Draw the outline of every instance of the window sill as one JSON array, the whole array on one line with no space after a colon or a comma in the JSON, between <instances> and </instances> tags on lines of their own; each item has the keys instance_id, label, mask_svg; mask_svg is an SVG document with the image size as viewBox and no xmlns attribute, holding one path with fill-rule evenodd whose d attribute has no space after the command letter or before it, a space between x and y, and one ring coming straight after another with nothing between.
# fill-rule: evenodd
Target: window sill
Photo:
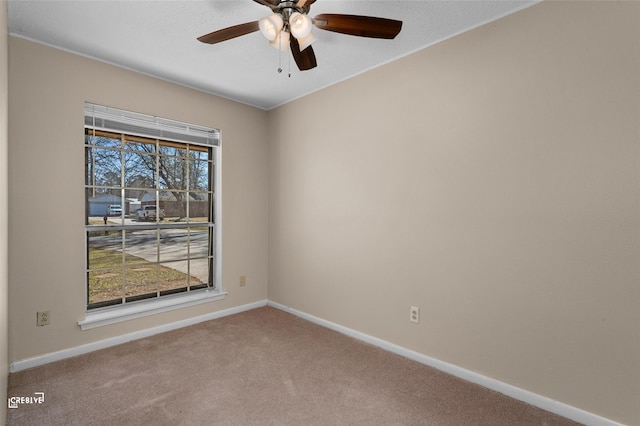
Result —
<instances>
[{"instance_id":1,"label":"window sill","mask_svg":"<svg viewBox=\"0 0 640 426\"><path fill-rule=\"evenodd\" d=\"M84 320L77 322L82 330L86 330L133 319L161 313L209 302L225 299L227 293L214 290L205 290L191 293L172 296L168 296L150 301L139 302L88 312Z\"/></svg>"}]
</instances>

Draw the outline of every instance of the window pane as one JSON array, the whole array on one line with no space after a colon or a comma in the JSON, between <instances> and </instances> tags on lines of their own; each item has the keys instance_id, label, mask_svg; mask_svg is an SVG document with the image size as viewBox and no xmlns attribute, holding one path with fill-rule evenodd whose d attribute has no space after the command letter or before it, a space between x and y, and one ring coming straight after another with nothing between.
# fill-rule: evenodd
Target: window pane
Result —
<instances>
[{"instance_id":1,"label":"window pane","mask_svg":"<svg viewBox=\"0 0 640 426\"><path fill-rule=\"evenodd\" d=\"M88 269L107 269L120 267L122 263L122 235L121 231L96 231L92 232L88 232Z\"/></svg>"},{"instance_id":2,"label":"window pane","mask_svg":"<svg viewBox=\"0 0 640 426\"><path fill-rule=\"evenodd\" d=\"M125 187L132 188L149 190L155 188L156 178L156 155L130 152L125 152Z\"/></svg>"},{"instance_id":3,"label":"window pane","mask_svg":"<svg viewBox=\"0 0 640 426\"><path fill-rule=\"evenodd\" d=\"M194 190L206 191L209 190L210 176L210 167L212 163L206 161L194 160L189 160L189 189Z\"/></svg>"},{"instance_id":4,"label":"window pane","mask_svg":"<svg viewBox=\"0 0 640 426\"><path fill-rule=\"evenodd\" d=\"M202 227L195 227L189 228L190 252L190 256L193 260L193 258L201 258L209 256L209 228L205 226Z\"/></svg>"},{"instance_id":5,"label":"window pane","mask_svg":"<svg viewBox=\"0 0 640 426\"><path fill-rule=\"evenodd\" d=\"M207 147L202 146L198 146L192 145L189 151L189 158L204 161L211 160L211 152L210 154L211 149Z\"/></svg>"},{"instance_id":6,"label":"window pane","mask_svg":"<svg viewBox=\"0 0 640 426\"><path fill-rule=\"evenodd\" d=\"M121 219L122 213L122 205L121 198L119 194L120 190L110 189L112 190L96 189L88 189L85 191L86 197L86 208L85 213L87 216L86 224L91 225L121 224ZM105 224L105 215L108 221Z\"/></svg>"},{"instance_id":7,"label":"window pane","mask_svg":"<svg viewBox=\"0 0 640 426\"><path fill-rule=\"evenodd\" d=\"M122 169L121 160L121 151L117 150L113 150L94 148L87 157L87 167L91 169L93 175L87 179L92 180L95 186L117 187L121 186Z\"/></svg>"},{"instance_id":8,"label":"window pane","mask_svg":"<svg viewBox=\"0 0 640 426\"><path fill-rule=\"evenodd\" d=\"M91 129L86 131L89 132L85 134L85 144L101 147L116 148L120 148L122 145L122 141L114 135L113 137L105 136L93 136ZM95 134L99 134L102 132L98 132Z\"/></svg>"},{"instance_id":9,"label":"window pane","mask_svg":"<svg viewBox=\"0 0 640 426\"><path fill-rule=\"evenodd\" d=\"M160 291L165 291L175 289L186 289L188 286L188 279L189 275L187 273L188 261L180 261L178 262L161 263L159 271L159 285Z\"/></svg>"},{"instance_id":10,"label":"window pane","mask_svg":"<svg viewBox=\"0 0 640 426\"><path fill-rule=\"evenodd\" d=\"M210 265L213 266L213 259L208 259L203 259L189 260L190 266L191 286L197 286L201 284L205 284L209 283L210 274L209 273ZM213 268L212 271L213 274Z\"/></svg>"},{"instance_id":11,"label":"window pane","mask_svg":"<svg viewBox=\"0 0 640 426\"><path fill-rule=\"evenodd\" d=\"M125 189L125 204L123 207L123 212L125 216L125 225L132 225L137 224L138 210L141 209L141 204L140 199L142 195L145 191L134 189Z\"/></svg>"},{"instance_id":12,"label":"window pane","mask_svg":"<svg viewBox=\"0 0 640 426\"><path fill-rule=\"evenodd\" d=\"M161 230L160 233L160 262L188 259L188 229L184 228L179 229Z\"/></svg>"},{"instance_id":13,"label":"window pane","mask_svg":"<svg viewBox=\"0 0 640 426\"><path fill-rule=\"evenodd\" d=\"M158 252L157 238L158 232L156 229L149 229L145 230L125 230L125 261L127 266L144 264L157 262Z\"/></svg>"},{"instance_id":14,"label":"window pane","mask_svg":"<svg viewBox=\"0 0 640 426\"><path fill-rule=\"evenodd\" d=\"M86 195L87 215L87 224L92 225L97 225L118 224L122 223L121 217L123 213L122 204L122 200L119 194L114 194L120 190L111 189L109 190L87 190ZM105 216L107 220L105 223Z\"/></svg>"},{"instance_id":15,"label":"window pane","mask_svg":"<svg viewBox=\"0 0 640 426\"><path fill-rule=\"evenodd\" d=\"M112 269L108 270L92 271L88 272L88 303L92 304L114 300L121 300L122 296L122 287L123 283L122 278L122 269Z\"/></svg>"},{"instance_id":16,"label":"window pane","mask_svg":"<svg viewBox=\"0 0 640 426\"><path fill-rule=\"evenodd\" d=\"M187 157L187 152L186 146L185 144L166 142L160 142L159 149L159 153L163 155L175 157Z\"/></svg>"},{"instance_id":17,"label":"window pane","mask_svg":"<svg viewBox=\"0 0 640 426\"><path fill-rule=\"evenodd\" d=\"M187 201L187 193L183 191L162 191L160 194L160 207L164 210L166 219L169 220L182 219L186 217Z\"/></svg>"},{"instance_id":18,"label":"window pane","mask_svg":"<svg viewBox=\"0 0 640 426\"><path fill-rule=\"evenodd\" d=\"M156 154L156 141L150 139L131 136L126 135L125 138L125 144L124 149L130 151L149 154Z\"/></svg>"},{"instance_id":19,"label":"window pane","mask_svg":"<svg viewBox=\"0 0 640 426\"><path fill-rule=\"evenodd\" d=\"M159 156L158 160L159 180L161 189L176 190L187 190L187 161L184 159L176 157Z\"/></svg>"},{"instance_id":20,"label":"window pane","mask_svg":"<svg viewBox=\"0 0 640 426\"><path fill-rule=\"evenodd\" d=\"M190 199L189 208L189 222L207 222L210 220L211 204L212 194L205 192L189 192Z\"/></svg>"},{"instance_id":21,"label":"window pane","mask_svg":"<svg viewBox=\"0 0 640 426\"><path fill-rule=\"evenodd\" d=\"M138 208L136 222L147 222L156 223L165 219L166 215L165 210L163 206L164 202L160 200L160 209L156 208L155 194L151 195L148 193L146 193L141 200L141 206L139 210Z\"/></svg>"},{"instance_id":22,"label":"window pane","mask_svg":"<svg viewBox=\"0 0 640 426\"><path fill-rule=\"evenodd\" d=\"M140 296L153 297L157 296L157 289L158 267L156 264L149 263L144 265L127 268L125 270L125 296L128 301L137 300L141 298Z\"/></svg>"}]
</instances>

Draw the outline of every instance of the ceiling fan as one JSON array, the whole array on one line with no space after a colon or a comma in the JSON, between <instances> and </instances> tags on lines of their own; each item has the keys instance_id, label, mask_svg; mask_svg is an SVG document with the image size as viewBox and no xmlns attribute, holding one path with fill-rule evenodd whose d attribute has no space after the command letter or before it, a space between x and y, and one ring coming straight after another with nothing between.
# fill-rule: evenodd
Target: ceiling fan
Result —
<instances>
[{"instance_id":1,"label":"ceiling fan","mask_svg":"<svg viewBox=\"0 0 640 426\"><path fill-rule=\"evenodd\" d=\"M402 26L402 21L384 18L355 15L337 14L321 14L311 18L307 17L311 6L317 0L252 0L257 3L269 7L273 13L268 17L215 31L197 38L200 42L214 44L248 34L259 30L269 41L271 46L285 52L290 49L298 68L302 71L309 70L317 66L316 58L311 45L315 39L311 31L312 25L320 29L345 34L364 37L387 39L394 39L399 33Z\"/></svg>"}]
</instances>

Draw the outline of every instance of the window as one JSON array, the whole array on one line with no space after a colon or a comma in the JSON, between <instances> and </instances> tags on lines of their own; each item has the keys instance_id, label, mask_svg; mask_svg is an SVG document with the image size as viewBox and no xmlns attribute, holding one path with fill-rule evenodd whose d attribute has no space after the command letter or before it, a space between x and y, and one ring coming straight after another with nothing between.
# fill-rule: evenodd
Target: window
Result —
<instances>
[{"instance_id":1,"label":"window","mask_svg":"<svg viewBox=\"0 0 640 426\"><path fill-rule=\"evenodd\" d=\"M85 189L86 277L87 311L137 302L219 289L219 233L216 228L216 210L219 206L216 173L219 154L219 132L220 131L86 103L85 108Z\"/></svg>"}]
</instances>

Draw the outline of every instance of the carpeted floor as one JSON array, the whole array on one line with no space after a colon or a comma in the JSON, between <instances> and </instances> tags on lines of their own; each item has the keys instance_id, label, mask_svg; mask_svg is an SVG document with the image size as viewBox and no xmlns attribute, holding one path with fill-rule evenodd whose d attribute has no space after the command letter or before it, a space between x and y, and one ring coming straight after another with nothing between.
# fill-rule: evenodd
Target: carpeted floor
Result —
<instances>
[{"instance_id":1,"label":"carpeted floor","mask_svg":"<svg viewBox=\"0 0 640 426\"><path fill-rule=\"evenodd\" d=\"M479 386L471 384L428 367L311 323L273 308L266 307L116 346L100 351L12 374L9 378L8 396L33 396L38 392L45 392L45 402L41 404L23 404L8 410L8 425L457 425L571 425L575 423Z\"/></svg>"}]
</instances>

